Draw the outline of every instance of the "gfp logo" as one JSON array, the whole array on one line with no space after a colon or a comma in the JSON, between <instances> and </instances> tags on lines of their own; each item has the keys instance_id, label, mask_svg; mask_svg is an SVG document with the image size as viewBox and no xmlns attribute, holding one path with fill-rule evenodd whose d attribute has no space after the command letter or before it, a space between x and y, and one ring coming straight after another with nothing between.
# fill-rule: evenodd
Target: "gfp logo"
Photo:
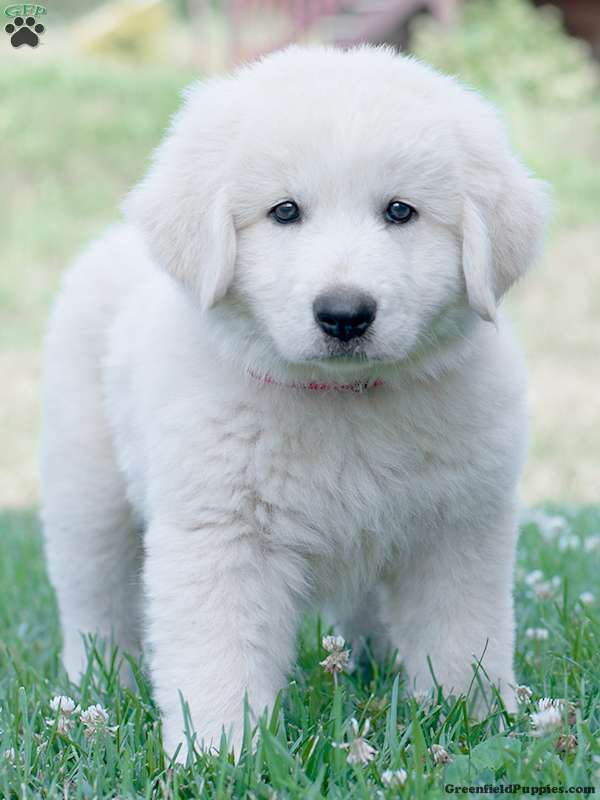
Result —
<instances>
[{"instance_id":1,"label":"gfp logo","mask_svg":"<svg viewBox=\"0 0 600 800\"><path fill-rule=\"evenodd\" d=\"M12 21L5 26L5 31L10 37L10 41L13 47L18 48L24 45L31 47L37 47L40 40L40 36L45 32L45 27L37 21L37 17L45 15L48 12L45 6L37 4L13 4L5 8L4 12L5 16L9 17Z\"/></svg>"},{"instance_id":2,"label":"gfp logo","mask_svg":"<svg viewBox=\"0 0 600 800\"><path fill-rule=\"evenodd\" d=\"M5 16L13 18L24 16L24 17L31 16L37 17L45 15L47 13L47 9L45 6L37 4L13 4L6 7L4 11Z\"/></svg>"}]
</instances>

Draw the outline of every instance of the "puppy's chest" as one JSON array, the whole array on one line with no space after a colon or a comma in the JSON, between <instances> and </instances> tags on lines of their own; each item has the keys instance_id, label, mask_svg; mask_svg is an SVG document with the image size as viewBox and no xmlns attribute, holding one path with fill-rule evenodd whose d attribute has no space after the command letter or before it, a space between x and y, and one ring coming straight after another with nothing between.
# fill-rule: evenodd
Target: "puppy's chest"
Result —
<instances>
[{"instance_id":1,"label":"puppy's chest","mask_svg":"<svg viewBox=\"0 0 600 800\"><path fill-rule=\"evenodd\" d=\"M302 417L287 415L271 418L269 425L260 427L248 453L246 477L257 501L251 508L259 529L269 536L288 538L317 552L322 548L346 551L355 547L380 549L402 540L415 520L433 511L432 506L444 495L443 476L447 456L435 435L426 429L415 430L399 415L353 414L342 408L345 413L308 414Z\"/></svg>"}]
</instances>

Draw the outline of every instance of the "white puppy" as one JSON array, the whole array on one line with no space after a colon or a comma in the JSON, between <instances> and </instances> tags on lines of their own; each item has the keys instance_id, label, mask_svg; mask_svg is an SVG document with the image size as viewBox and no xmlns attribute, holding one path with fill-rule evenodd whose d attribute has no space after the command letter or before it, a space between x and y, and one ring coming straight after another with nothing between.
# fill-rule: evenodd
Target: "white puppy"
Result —
<instances>
[{"instance_id":1,"label":"white puppy","mask_svg":"<svg viewBox=\"0 0 600 800\"><path fill-rule=\"evenodd\" d=\"M49 567L62 615L65 666L75 676L85 660L80 632L98 632L128 651L136 650L142 626L168 750L182 740L181 691L203 744L218 744L223 727L239 747L245 692L255 714L271 704L293 663L298 621L307 608L329 606L352 641L381 629L403 661L411 688L427 689L435 679L449 692L467 692L478 661L511 706L513 623L511 587L516 536L516 488L525 454L526 422L523 362L496 304L537 255L545 227L545 193L512 153L503 127L492 107L458 83L390 50L364 47L346 52L323 48L290 48L228 77L192 88L147 177L125 203L128 221L95 243L69 273L53 314L45 352L42 487Z\"/></svg>"}]
</instances>

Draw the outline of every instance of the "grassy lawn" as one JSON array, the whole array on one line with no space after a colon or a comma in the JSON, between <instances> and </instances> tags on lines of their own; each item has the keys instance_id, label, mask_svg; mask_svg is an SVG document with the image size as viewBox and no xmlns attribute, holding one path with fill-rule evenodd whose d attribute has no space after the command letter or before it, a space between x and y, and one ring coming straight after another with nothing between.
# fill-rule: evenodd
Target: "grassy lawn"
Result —
<instances>
[{"instance_id":1,"label":"grassy lawn","mask_svg":"<svg viewBox=\"0 0 600 800\"><path fill-rule=\"evenodd\" d=\"M589 508L576 511L564 507L530 513L523 525L518 562L516 596L518 627L516 661L517 681L530 687L534 695L516 717L506 719L497 707L482 723L468 723L462 703L435 696L416 702L407 698L403 681L387 666L366 661L351 675L341 673L336 690L331 677L318 664L326 654L319 645L321 633L316 622L307 622L301 638L298 665L271 719L263 723L255 753L245 752L237 765L225 756L200 755L191 767L171 766L160 748L160 722L144 672L137 670L138 692L119 687L114 669L101 668L92 655L88 672L79 686L69 683L58 659L59 634L54 599L46 578L36 520L32 513L14 512L0 515L0 797L5 798L296 798L397 798L400 789L385 786L386 771L406 770L407 775L402 794L418 797L444 796L444 784L518 783L529 786L600 786L600 738L600 597L587 596L596 590L600 560L600 509ZM70 730L60 733L50 703L54 695L69 695L84 709L98 702L107 710L109 731L89 736L77 715ZM545 736L533 736L531 714L543 696L564 701L564 720ZM370 764L348 764L348 751L334 745L352 742L351 717L362 725L368 717L372 725L366 738L376 751ZM450 756L447 764L434 764L430 747L439 744ZM532 639L529 629L547 630L547 640Z\"/></svg>"}]
</instances>

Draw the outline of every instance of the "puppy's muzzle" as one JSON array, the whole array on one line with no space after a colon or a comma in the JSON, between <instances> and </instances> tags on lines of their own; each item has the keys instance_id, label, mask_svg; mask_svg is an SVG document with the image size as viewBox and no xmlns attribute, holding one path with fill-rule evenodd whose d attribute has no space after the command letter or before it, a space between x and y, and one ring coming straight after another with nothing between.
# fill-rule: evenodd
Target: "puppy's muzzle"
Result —
<instances>
[{"instance_id":1,"label":"puppy's muzzle","mask_svg":"<svg viewBox=\"0 0 600 800\"><path fill-rule=\"evenodd\" d=\"M372 324L376 316L377 306L376 301L368 294L354 290L342 289L326 292L317 296L313 304L313 312L316 323L327 336L332 337L344 342L363 336Z\"/></svg>"}]
</instances>

